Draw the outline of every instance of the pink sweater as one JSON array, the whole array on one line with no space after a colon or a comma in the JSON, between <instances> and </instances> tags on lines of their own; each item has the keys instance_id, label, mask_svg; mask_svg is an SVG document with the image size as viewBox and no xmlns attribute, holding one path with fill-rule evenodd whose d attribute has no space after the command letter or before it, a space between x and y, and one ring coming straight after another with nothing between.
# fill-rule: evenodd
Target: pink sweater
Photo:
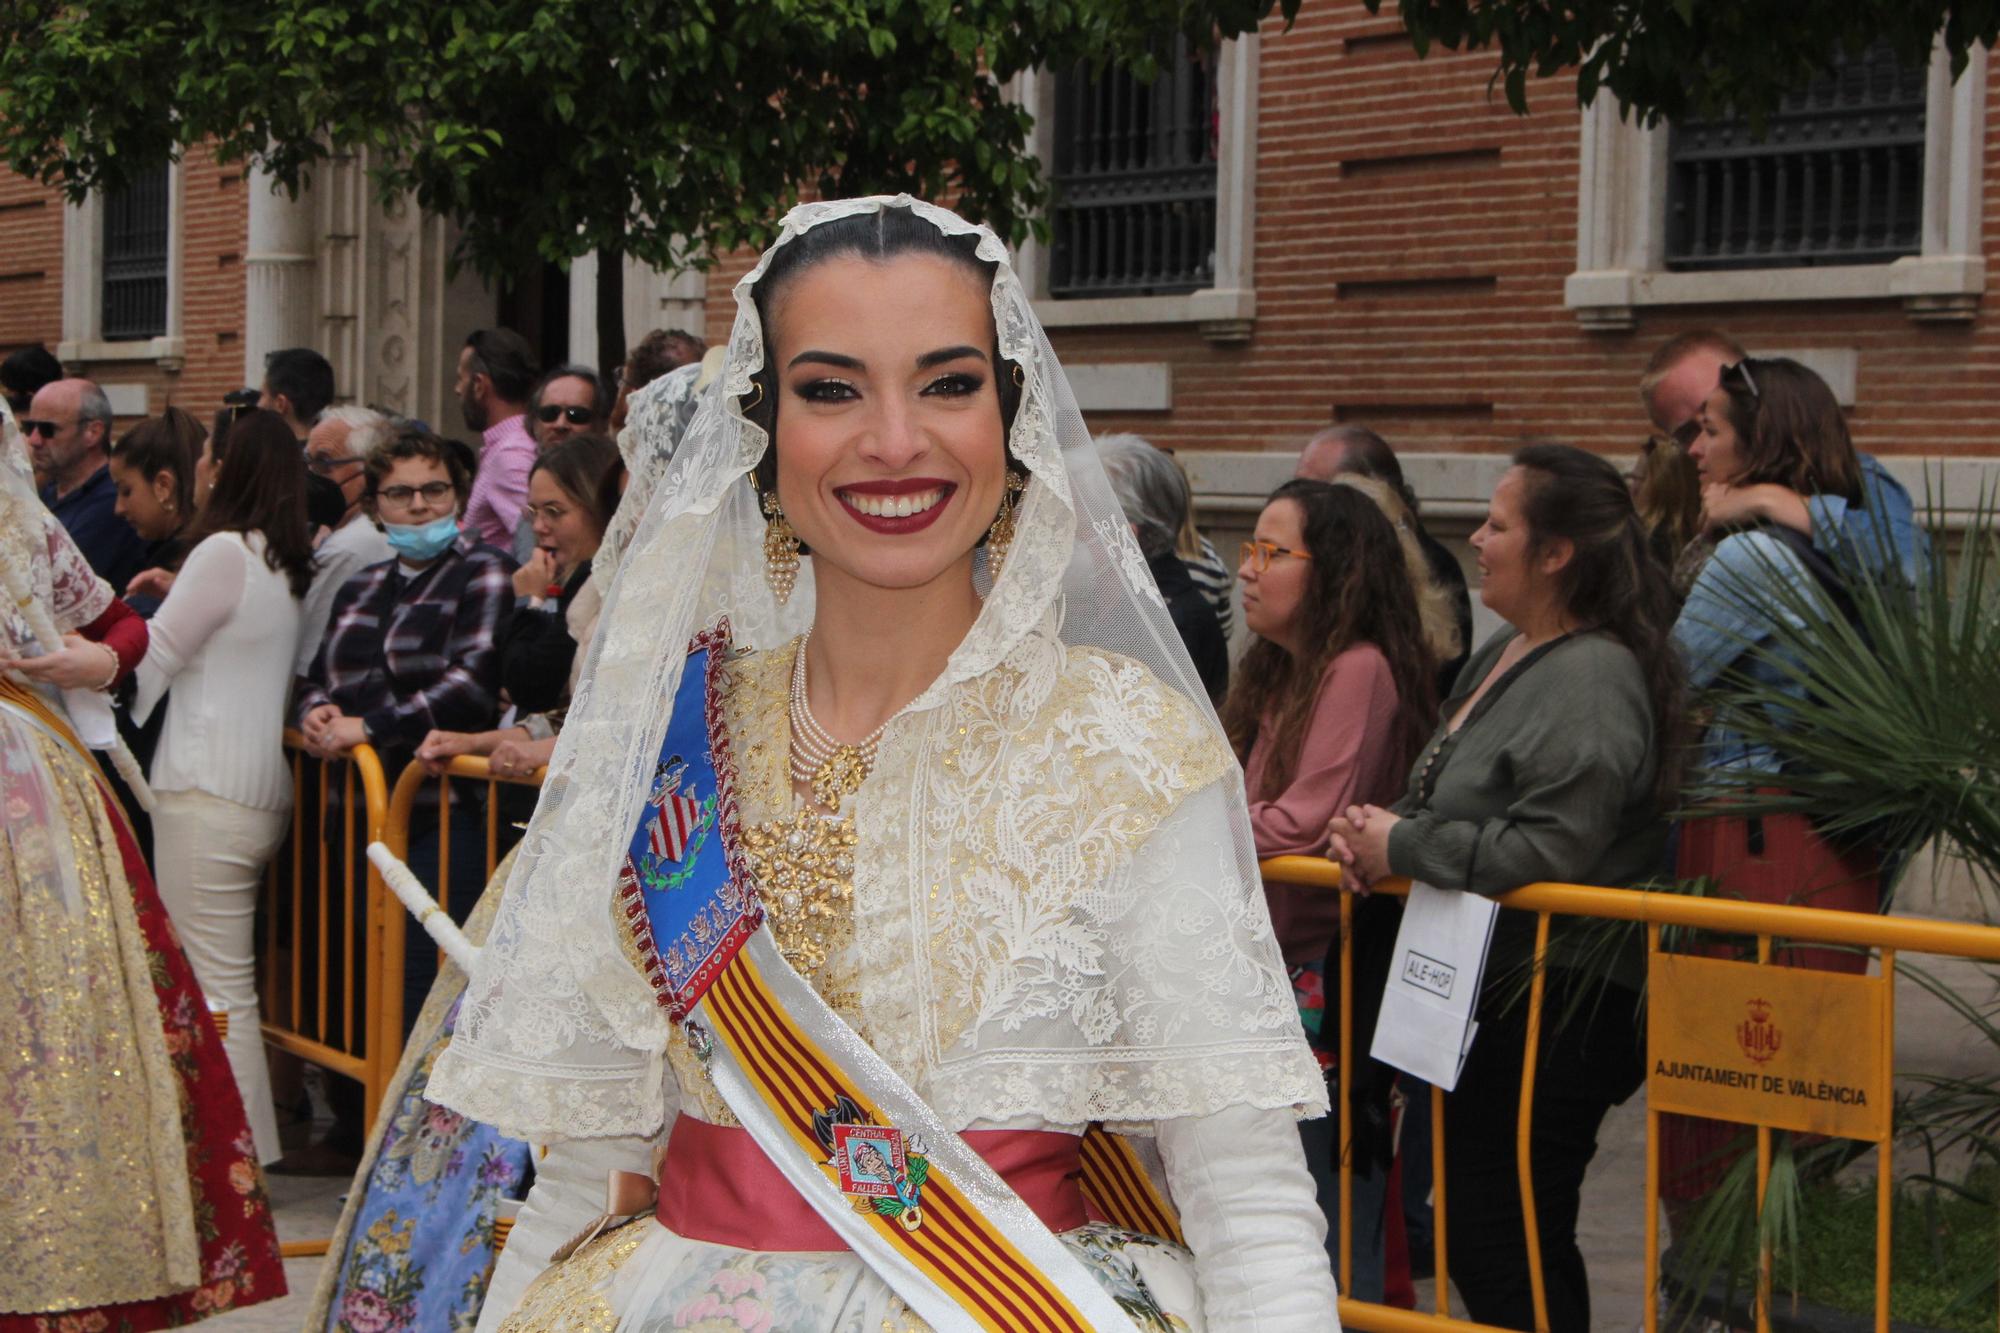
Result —
<instances>
[{"instance_id":1,"label":"pink sweater","mask_svg":"<svg viewBox=\"0 0 2000 1333\"><path fill-rule=\"evenodd\" d=\"M1275 744L1268 725L1261 726L1245 765L1253 834L1260 858L1286 854L1323 854L1328 844L1327 821L1353 804L1389 805L1403 793L1408 773L1394 742L1394 724L1399 698L1386 657L1371 643L1361 643L1338 655L1327 667L1301 745L1291 782L1267 799L1262 797L1265 773L1272 761ZM1274 928L1287 964L1293 967L1321 962L1338 932L1338 900L1332 893L1273 884L1265 888Z\"/></svg>"}]
</instances>

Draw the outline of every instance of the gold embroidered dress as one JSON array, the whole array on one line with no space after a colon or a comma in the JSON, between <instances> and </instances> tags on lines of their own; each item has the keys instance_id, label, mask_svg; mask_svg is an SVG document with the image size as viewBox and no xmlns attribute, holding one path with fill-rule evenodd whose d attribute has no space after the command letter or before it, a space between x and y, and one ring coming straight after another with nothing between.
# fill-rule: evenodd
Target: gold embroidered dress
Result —
<instances>
[{"instance_id":1,"label":"gold embroidered dress","mask_svg":"<svg viewBox=\"0 0 2000 1333\"><path fill-rule=\"evenodd\" d=\"M131 834L53 693L0 676L0 1127L0 1333L39 1328L146 1331L282 1294L284 1286L261 1175L248 1153L248 1129L220 1045ZM13 419L0 407L0 569L65 633L98 619L113 599L65 533L27 487ZM0 645L10 653L32 653L35 639L26 611L12 599L0 608Z\"/></svg>"},{"instance_id":2,"label":"gold embroidered dress","mask_svg":"<svg viewBox=\"0 0 2000 1333\"><path fill-rule=\"evenodd\" d=\"M1325 1087L1301 1033L1260 890L1240 772L1109 486L1066 381L999 238L943 210L902 197L805 204L788 215L779 241L736 287L737 317L723 366L688 420L663 388L634 395L629 430L671 463L657 470L619 560L544 791L430 1094L455 1110L551 1147L494 1278L480 1333L497 1329L551 1255L603 1207L606 1169L648 1173L678 1117L725 1124L728 1116L635 960L615 885L673 720L690 641L725 621L739 651L712 717L734 757L748 873L786 960L949 1132L1077 1132L1096 1122L1145 1140L1180 1218L1188 1249L1066 1225L1061 1241L1143 1328L1338 1329L1323 1228L1294 1121L1325 1112ZM771 442L744 412L767 354L755 293L774 254L821 225L867 232L891 214L934 229L989 274L997 353L1020 398L1005 414L1008 457L1027 472L1004 565L976 556L971 576L982 609L938 676L885 724L870 775L838 812L852 823L853 848L830 845L824 826L795 823L786 683L798 634L813 623L812 558L783 603L764 581L765 522L749 477ZM863 1330L908 1327L900 1302L854 1252L760 1244L756 1200L729 1203L754 1229L735 1246L692 1240L646 1218L553 1269L518 1327ZM852 880L786 871L788 856L810 853L827 869L852 856Z\"/></svg>"},{"instance_id":3,"label":"gold embroidered dress","mask_svg":"<svg viewBox=\"0 0 2000 1333\"><path fill-rule=\"evenodd\" d=\"M754 1252L680 1237L648 1217L605 1235L546 1274L503 1327L510 1333L591 1328L648 1330L693 1327L862 1330L926 1328L852 1253ZM787 959L861 1037L879 1048L890 1044L884 1014L867 1008L854 888L857 825L881 827L867 812L892 777L873 779L831 816L795 796L788 766L787 682L797 645L741 657L725 668L724 723L736 761L743 839L774 935ZM1102 745L1078 734L1098 691L1118 673L1108 663L1078 660L1027 728L1047 735L1037 753L1065 779L1094 785L1104 800L1078 827L1065 818L1049 821L1029 836L1074 845L1080 856L1112 858L1149 833L1165 806L1164 791L1150 795ZM1181 1246L1099 1222L1067 1235L1072 1250L1127 1305L1142 1328L1163 1333L1202 1327L1189 1256ZM990 707L1005 691L970 691L936 735L948 766L963 772L992 767L1005 748L1000 728L1014 728ZM721 1127L737 1124L679 1028L667 1040L669 1095L682 1114ZM943 930L934 936L929 966L965 970L967 999L992 988L981 981L1006 967L999 959L982 960ZM1189 743L1178 781L1210 782L1223 761ZM973 1013L970 1003L932 1018L939 1038L949 1045ZM1083 1124L1053 1125L1025 1116L1005 1126L1081 1133ZM993 846L1003 836L997 806L980 842ZM1006 895L1031 904L1030 886L1014 882ZM1062 914L1057 903L1038 905L1051 919Z\"/></svg>"}]
</instances>

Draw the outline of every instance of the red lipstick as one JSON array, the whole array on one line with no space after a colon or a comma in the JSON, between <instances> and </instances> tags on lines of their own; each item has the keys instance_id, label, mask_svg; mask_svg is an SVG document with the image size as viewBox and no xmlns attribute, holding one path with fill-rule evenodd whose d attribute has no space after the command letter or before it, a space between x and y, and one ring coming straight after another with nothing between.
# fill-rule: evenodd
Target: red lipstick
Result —
<instances>
[{"instance_id":1,"label":"red lipstick","mask_svg":"<svg viewBox=\"0 0 2000 1333\"><path fill-rule=\"evenodd\" d=\"M902 535L921 531L934 524L945 511L957 488L955 484L941 479L919 477L863 481L837 487L834 492L846 513L865 529L887 535Z\"/></svg>"}]
</instances>

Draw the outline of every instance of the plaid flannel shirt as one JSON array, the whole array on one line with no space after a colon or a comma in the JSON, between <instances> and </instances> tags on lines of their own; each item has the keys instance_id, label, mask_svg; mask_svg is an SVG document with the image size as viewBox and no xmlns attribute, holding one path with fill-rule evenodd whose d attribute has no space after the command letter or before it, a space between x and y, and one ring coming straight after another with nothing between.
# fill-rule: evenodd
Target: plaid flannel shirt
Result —
<instances>
[{"instance_id":1,"label":"plaid flannel shirt","mask_svg":"<svg viewBox=\"0 0 2000 1333\"><path fill-rule=\"evenodd\" d=\"M373 745L392 754L408 754L432 728L471 732L491 727L498 713L499 673L498 636L514 605L510 558L467 534L426 569L411 575L394 559L365 567L346 582L336 596L327 631L295 710L295 721L327 702L365 722Z\"/></svg>"}]
</instances>

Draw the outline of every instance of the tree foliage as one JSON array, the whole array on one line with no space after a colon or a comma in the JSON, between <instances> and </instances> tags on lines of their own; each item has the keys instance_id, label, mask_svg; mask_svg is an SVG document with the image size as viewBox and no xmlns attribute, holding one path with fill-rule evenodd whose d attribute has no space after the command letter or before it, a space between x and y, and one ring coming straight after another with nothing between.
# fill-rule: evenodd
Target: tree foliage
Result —
<instances>
[{"instance_id":1,"label":"tree foliage","mask_svg":"<svg viewBox=\"0 0 2000 1333\"><path fill-rule=\"evenodd\" d=\"M1517 113L1526 111L1528 80L1575 68L1578 100L1587 106L1603 91L1642 121L1741 114L1761 123L1786 93L1801 90L1843 53L1856 54L1879 41L1889 44L1906 65L1922 66L1941 32L1956 75L1977 45L2000 39L2000 0L1400 0L1396 7L1420 55L1434 47L1457 51L1494 49L1508 102ZM1380 12L1384 0L1365 0L1371 11Z\"/></svg>"},{"instance_id":2,"label":"tree foliage","mask_svg":"<svg viewBox=\"0 0 2000 1333\"><path fill-rule=\"evenodd\" d=\"M365 147L382 197L406 194L461 227L461 255L490 276L605 248L669 269L739 246L760 244L803 187L828 195L897 190L953 199L1009 236L1024 236L1048 189L1028 148L1029 114L1003 97L1003 84L1020 70L1088 62L1149 72L1148 41L1177 28L1204 39L1246 31L1275 10L1292 15L1296 0L481 0L10 0L0 7L0 117L8 166L81 197L194 144L211 140L225 159L257 159L290 188L335 152Z\"/></svg>"}]
</instances>

